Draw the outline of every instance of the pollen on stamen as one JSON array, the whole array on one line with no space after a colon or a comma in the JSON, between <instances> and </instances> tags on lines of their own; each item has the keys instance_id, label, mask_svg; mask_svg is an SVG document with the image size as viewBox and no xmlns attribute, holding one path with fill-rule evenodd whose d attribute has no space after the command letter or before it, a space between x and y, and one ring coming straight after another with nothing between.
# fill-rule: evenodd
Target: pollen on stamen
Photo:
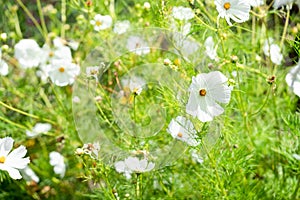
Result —
<instances>
[{"instance_id":1,"label":"pollen on stamen","mask_svg":"<svg viewBox=\"0 0 300 200\"><path fill-rule=\"evenodd\" d=\"M5 158L6 157L2 156L0 158L0 163L4 163L5 162Z\"/></svg>"},{"instance_id":2,"label":"pollen on stamen","mask_svg":"<svg viewBox=\"0 0 300 200\"><path fill-rule=\"evenodd\" d=\"M183 135L180 131L177 135L177 136L181 138Z\"/></svg>"},{"instance_id":3,"label":"pollen on stamen","mask_svg":"<svg viewBox=\"0 0 300 200\"><path fill-rule=\"evenodd\" d=\"M54 56L54 52L50 51L49 53L49 57L53 57Z\"/></svg>"},{"instance_id":4,"label":"pollen on stamen","mask_svg":"<svg viewBox=\"0 0 300 200\"><path fill-rule=\"evenodd\" d=\"M61 67L57 70L60 70L58 71L62 73L66 70L65 69L64 67Z\"/></svg>"},{"instance_id":5,"label":"pollen on stamen","mask_svg":"<svg viewBox=\"0 0 300 200\"><path fill-rule=\"evenodd\" d=\"M99 26L103 23L100 21L96 21L96 25Z\"/></svg>"},{"instance_id":6,"label":"pollen on stamen","mask_svg":"<svg viewBox=\"0 0 300 200\"><path fill-rule=\"evenodd\" d=\"M201 89L199 92L199 95L202 96L206 96L206 92L207 93L205 89Z\"/></svg>"},{"instance_id":7,"label":"pollen on stamen","mask_svg":"<svg viewBox=\"0 0 300 200\"><path fill-rule=\"evenodd\" d=\"M224 8L227 10L230 9L231 5L229 2L227 2L224 4Z\"/></svg>"}]
</instances>

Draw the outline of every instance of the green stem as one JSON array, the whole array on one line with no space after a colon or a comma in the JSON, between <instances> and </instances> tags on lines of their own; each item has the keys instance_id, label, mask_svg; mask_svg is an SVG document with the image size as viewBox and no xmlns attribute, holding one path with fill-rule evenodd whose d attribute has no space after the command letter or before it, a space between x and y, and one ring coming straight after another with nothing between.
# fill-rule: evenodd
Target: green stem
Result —
<instances>
[{"instance_id":1,"label":"green stem","mask_svg":"<svg viewBox=\"0 0 300 200\"><path fill-rule=\"evenodd\" d=\"M7 123L22 129L27 130L28 128L20 124L18 124L8 119L4 118L0 116L0 120L1 120Z\"/></svg>"},{"instance_id":2,"label":"green stem","mask_svg":"<svg viewBox=\"0 0 300 200\"><path fill-rule=\"evenodd\" d=\"M280 49L282 49L286 35L289 21L290 15L290 11L291 10L287 9L287 14L285 23L283 32L280 44Z\"/></svg>"},{"instance_id":3,"label":"green stem","mask_svg":"<svg viewBox=\"0 0 300 200\"><path fill-rule=\"evenodd\" d=\"M41 4L40 0L37 0L37 6L39 14L39 16L40 18L43 31L44 34L47 39L48 31L46 26L45 19L43 13Z\"/></svg>"},{"instance_id":4,"label":"green stem","mask_svg":"<svg viewBox=\"0 0 300 200\"><path fill-rule=\"evenodd\" d=\"M136 198L139 199L137 200L142 199L142 195L141 197L142 193L142 174L138 173L135 175L137 176L136 179Z\"/></svg>"},{"instance_id":5,"label":"green stem","mask_svg":"<svg viewBox=\"0 0 300 200\"><path fill-rule=\"evenodd\" d=\"M62 0L61 3L61 37L64 38L65 38L65 31L66 15L66 0Z\"/></svg>"}]
</instances>

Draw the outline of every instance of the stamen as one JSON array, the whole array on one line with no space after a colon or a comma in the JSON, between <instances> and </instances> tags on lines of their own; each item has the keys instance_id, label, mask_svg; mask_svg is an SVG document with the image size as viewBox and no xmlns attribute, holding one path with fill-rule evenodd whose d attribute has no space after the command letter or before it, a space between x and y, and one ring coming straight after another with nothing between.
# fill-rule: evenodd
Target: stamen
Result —
<instances>
[{"instance_id":1,"label":"stamen","mask_svg":"<svg viewBox=\"0 0 300 200\"><path fill-rule=\"evenodd\" d=\"M103 23L101 21L96 21L96 26L99 26Z\"/></svg>"},{"instance_id":2,"label":"stamen","mask_svg":"<svg viewBox=\"0 0 300 200\"><path fill-rule=\"evenodd\" d=\"M59 72L63 73L65 70L65 68L64 67L60 67L59 70Z\"/></svg>"},{"instance_id":3,"label":"stamen","mask_svg":"<svg viewBox=\"0 0 300 200\"><path fill-rule=\"evenodd\" d=\"M202 96L206 96L206 92L207 93L205 89L201 89L199 92L199 95Z\"/></svg>"},{"instance_id":4,"label":"stamen","mask_svg":"<svg viewBox=\"0 0 300 200\"><path fill-rule=\"evenodd\" d=\"M0 163L4 163L6 159L4 156L1 156L0 159Z\"/></svg>"},{"instance_id":5,"label":"stamen","mask_svg":"<svg viewBox=\"0 0 300 200\"><path fill-rule=\"evenodd\" d=\"M224 8L227 10L230 9L231 5L229 2L227 2L224 4Z\"/></svg>"},{"instance_id":6,"label":"stamen","mask_svg":"<svg viewBox=\"0 0 300 200\"><path fill-rule=\"evenodd\" d=\"M183 135L180 131L177 135L177 136L181 138Z\"/></svg>"}]
</instances>

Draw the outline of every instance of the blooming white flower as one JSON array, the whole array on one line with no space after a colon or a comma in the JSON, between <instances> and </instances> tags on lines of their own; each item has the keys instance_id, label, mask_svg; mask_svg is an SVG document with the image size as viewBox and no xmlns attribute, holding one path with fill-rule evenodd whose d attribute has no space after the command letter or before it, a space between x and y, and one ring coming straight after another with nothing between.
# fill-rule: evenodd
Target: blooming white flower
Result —
<instances>
[{"instance_id":1,"label":"blooming white flower","mask_svg":"<svg viewBox=\"0 0 300 200\"><path fill-rule=\"evenodd\" d=\"M253 7L258 7L264 4L264 0L248 0L248 3Z\"/></svg>"},{"instance_id":2,"label":"blooming white flower","mask_svg":"<svg viewBox=\"0 0 300 200\"><path fill-rule=\"evenodd\" d=\"M52 64L52 68L49 70L49 74L51 81L55 84L59 86L65 86L73 83L75 79L76 76L79 75L80 71L80 67L77 65L68 61L64 60L55 60L50 64Z\"/></svg>"},{"instance_id":3,"label":"blooming white flower","mask_svg":"<svg viewBox=\"0 0 300 200\"><path fill-rule=\"evenodd\" d=\"M137 36L130 36L127 41L127 43L126 47L128 50L133 52L138 55L141 55L150 53L150 48L146 42L141 38Z\"/></svg>"},{"instance_id":4,"label":"blooming white flower","mask_svg":"<svg viewBox=\"0 0 300 200\"><path fill-rule=\"evenodd\" d=\"M113 32L117 34L122 34L126 32L129 28L130 26L130 22L127 20L123 20L125 21L117 21L114 26Z\"/></svg>"},{"instance_id":5,"label":"blooming white flower","mask_svg":"<svg viewBox=\"0 0 300 200\"><path fill-rule=\"evenodd\" d=\"M300 60L299 60L297 65L292 68L286 76L286 78L285 79L288 85L296 95L300 97Z\"/></svg>"},{"instance_id":6,"label":"blooming white flower","mask_svg":"<svg viewBox=\"0 0 300 200\"><path fill-rule=\"evenodd\" d=\"M64 177L66 169L66 167L64 161L64 157L59 153L55 151L51 151L49 155L50 159L50 165L54 167L54 172L59 175L60 175L61 178Z\"/></svg>"},{"instance_id":7,"label":"blooming white flower","mask_svg":"<svg viewBox=\"0 0 300 200\"><path fill-rule=\"evenodd\" d=\"M217 71L212 71L214 72L198 74L196 77L192 77L192 82L189 88L190 95L189 98L188 103L186 107L186 112L195 117L196 115L198 119L203 122L212 121L214 117L219 115L223 113L224 109L218 104L216 102L224 103L228 103L230 100L231 92L232 88L228 86L227 81L228 80L221 72Z\"/></svg>"},{"instance_id":8,"label":"blooming white flower","mask_svg":"<svg viewBox=\"0 0 300 200\"><path fill-rule=\"evenodd\" d=\"M210 35L205 41L204 43L206 50L205 52L208 57L213 60L216 60L217 59L217 55L216 48L214 46L214 42L212 37Z\"/></svg>"},{"instance_id":9,"label":"blooming white flower","mask_svg":"<svg viewBox=\"0 0 300 200\"><path fill-rule=\"evenodd\" d=\"M283 57L283 56L280 52L280 47L276 44L272 43L274 42L273 38L269 38L269 39L265 41L263 49L265 55L270 57L271 60L274 64L279 65L281 64Z\"/></svg>"},{"instance_id":10,"label":"blooming white flower","mask_svg":"<svg viewBox=\"0 0 300 200\"><path fill-rule=\"evenodd\" d=\"M149 2L145 2L143 6L145 8L143 9L149 10L151 8L151 4Z\"/></svg>"},{"instance_id":11,"label":"blooming white flower","mask_svg":"<svg viewBox=\"0 0 300 200\"><path fill-rule=\"evenodd\" d=\"M11 178L16 179L21 179L22 177L19 171L19 169L24 169L29 163L30 162L29 157L24 158L27 152L26 148L22 145L20 146L16 149L11 152L13 146L14 140L10 137L6 137L1 139L0 140L0 170L3 170L8 172Z\"/></svg>"},{"instance_id":12,"label":"blooming white flower","mask_svg":"<svg viewBox=\"0 0 300 200\"><path fill-rule=\"evenodd\" d=\"M216 8L219 13L218 18L225 18L227 22L231 27L232 25L232 23L230 21L230 19L238 23L241 23L246 21L249 19L250 5L248 2L248 0L215 0L214 2L216 6Z\"/></svg>"},{"instance_id":13,"label":"blooming white flower","mask_svg":"<svg viewBox=\"0 0 300 200\"><path fill-rule=\"evenodd\" d=\"M296 1L294 0L275 0L273 6L274 9L277 9L282 6L287 5L287 6L290 10L292 8L292 4Z\"/></svg>"},{"instance_id":14,"label":"blooming white flower","mask_svg":"<svg viewBox=\"0 0 300 200\"><path fill-rule=\"evenodd\" d=\"M14 47L15 51L14 52L14 56L18 61L21 67L25 69L28 68L37 67L41 61L41 57L42 53L41 49L35 40L31 39L21 39Z\"/></svg>"},{"instance_id":15,"label":"blooming white flower","mask_svg":"<svg viewBox=\"0 0 300 200\"><path fill-rule=\"evenodd\" d=\"M39 178L32 169L28 166L27 167L21 170L21 172L23 176L23 178L27 181L32 181L32 180L37 183L38 183L40 179Z\"/></svg>"},{"instance_id":16,"label":"blooming white flower","mask_svg":"<svg viewBox=\"0 0 300 200\"><path fill-rule=\"evenodd\" d=\"M26 131L26 135L29 137L34 137L42 133L48 132L52 127L51 124L47 123L37 123L32 129L31 131L27 130Z\"/></svg>"},{"instance_id":17,"label":"blooming white flower","mask_svg":"<svg viewBox=\"0 0 300 200\"><path fill-rule=\"evenodd\" d=\"M180 116L179 116L175 118L177 119L172 119L169 125L167 130L172 136L172 137L187 143L188 145L192 146L196 146L200 144L200 143L197 139L197 135L193 125L192 122L184 117Z\"/></svg>"},{"instance_id":18,"label":"blooming white flower","mask_svg":"<svg viewBox=\"0 0 300 200\"><path fill-rule=\"evenodd\" d=\"M123 161L119 161L115 163L115 167L117 172L126 174L127 172L127 176L132 173L141 173L150 171L154 169L156 163L150 162L149 163L147 159L140 159L136 157L132 157L130 156Z\"/></svg>"},{"instance_id":19,"label":"blooming white flower","mask_svg":"<svg viewBox=\"0 0 300 200\"><path fill-rule=\"evenodd\" d=\"M143 89L142 87L146 84L145 80L140 77L136 76L132 76L134 77L126 78L128 79L125 78L121 80L121 83L123 87L123 91L124 90L126 91L129 87L129 90L133 93L138 94L136 95L140 95Z\"/></svg>"},{"instance_id":20,"label":"blooming white flower","mask_svg":"<svg viewBox=\"0 0 300 200\"><path fill-rule=\"evenodd\" d=\"M8 74L8 67L7 63L3 60L2 59L2 51L0 48L0 75L5 76Z\"/></svg>"},{"instance_id":21,"label":"blooming white flower","mask_svg":"<svg viewBox=\"0 0 300 200\"><path fill-rule=\"evenodd\" d=\"M201 164L205 161L203 159L195 149L191 149L191 151L190 151L193 162L197 162L197 163Z\"/></svg>"},{"instance_id":22,"label":"blooming white flower","mask_svg":"<svg viewBox=\"0 0 300 200\"><path fill-rule=\"evenodd\" d=\"M189 8L180 6L178 7L173 7L172 11L172 15L175 19L182 20L189 20L193 18L194 16L194 14L191 8Z\"/></svg>"},{"instance_id":23,"label":"blooming white flower","mask_svg":"<svg viewBox=\"0 0 300 200\"><path fill-rule=\"evenodd\" d=\"M292 154L292 155L296 160L300 160L300 155L298 154Z\"/></svg>"},{"instance_id":24,"label":"blooming white flower","mask_svg":"<svg viewBox=\"0 0 300 200\"><path fill-rule=\"evenodd\" d=\"M95 18L89 22L93 25L94 25L94 30L97 31L103 30L108 28L111 27L112 24L112 20L111 16L107 15L101 16L103 15L97 14L93 17Z\"/></svg>"}]
</instances>

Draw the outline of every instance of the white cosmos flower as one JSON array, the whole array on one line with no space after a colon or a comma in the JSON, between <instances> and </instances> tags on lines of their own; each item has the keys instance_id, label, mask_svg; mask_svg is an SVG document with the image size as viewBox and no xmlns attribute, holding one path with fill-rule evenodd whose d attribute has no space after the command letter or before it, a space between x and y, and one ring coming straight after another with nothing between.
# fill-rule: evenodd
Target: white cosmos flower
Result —
<instances>
[{"instance_id":1,"label":"white cosmos flower","mask_svg":"<svg viewBox=\"0 0 300 200\"><path fill-rule=\"evenodd\" d=\"M114 165L117 172L119 173L123 173L125 175L126 179L130 179L131 178L131 174L132 172L126 165L124 161L117 161Z\"/></svg>"},{"instance_id":2,"label":"white cosmos flower","mask_svg":"<svg viewBox=\"0 0 300 200\"><path fill-rule=\"evenodd\" d=\"M128 50L133 52L138 55L141 55L150 53L150 47L148 45L143 39L138 36L131 36L127 39L127 43L126 47Z\"/></svg>"},{"instance_id":3,"label":"white cosmos flower","mask_svg":"<svg viewBox=\"0 0 300 200\"><path fill-rule=\"evenodd\" d=\"M197 135L193 125L192 122L184 117L180 116L179 116L175 118L177 119L172 119L169 125L167 130L172 136L172 137L187 143L188 145L192 146L196 146L200 144L200 143L197 139Z\"/></svg>"},{"instance_id":4,"label":"white cosmos flower","mask_svg":"<svg viewBox=\"0 0 300 200\"><path fill-rule=\"evenodd\" d=\"M29 137L33 137L37 136L42 133L48 132L52 128L51 124L47 123L37 123L32 129L31 131L27 130L26 131L26 135Z\"/></svg>"},{"instance_id":5,"label":"white cosmos flower","mask_svg":"<svg viewBox=\"0 0 300 200\"><path fill-rule=\"evenodd\" d=\"M264 4L264 0L248 0L248 3L253 7L258 7Z\"/></svg>"},{"instance_id":6,"label":"white cosmos flower","mask_svg":"<svg viewBox=\"0 0 300 200\"><path fill-rule=\"evenodd\" d=\"M30 161L28 157L24 158L27 152L26 148L22 145L17 148L11 152L13 146L14 140L10 137L7 137L0 139L0 170L3 170L8 172L11 178L16 179L21 179L22 177L19 171L20 169L24 169L29 163Z\"/></svg>"},{"instance_id":7,"label":"white cosmos flower","mask_svg":"<svg viewBox=\"0 0 300 200\"><path fill-rule=\"evenodd\" d=\"M198 74L196 77L192 77L192 82L189 88L190 96L186 108L186 112L191 115L198 118L202 122L212 121L214 117L219 115L223 113L224 109L218 104L216 102L224 103L228 103L230 100L231 92L232 88L228 86L227 81L228 80L221 72L217 71L212 71L214 72Z\"/></svg>"},{"instance_id":8,"label":"white cosmos flower","mask_svg":"<svg viewBox=\"0 0 300 200\"><path fill-rule=\"evenodd\" d=\"M119 161L115 163L115 167L118 172L121 173L125 173L125 175L129 173L130 174L134 172L135 173L141 173L150 171L155 168L155 163L151 162L147 162L149 161L146 159L140 159L136 157L132 157L130 156L123 161Z\"/></svg>"},{"instance_id":9,"label":"white cosmos flower","mask_svg":"<svg viewBox=\"0 0 300 200\"><path fill-rule=\"evenodd\" d=\"M37 183L39 182L39 178L32 169L28 166L27 167L21 170L21 172L23 176L23 178L27 181L32 181L32 180Z\"/></svg>"},{"instance_id":10,"label":"white cosmos flower","mask_svg":"<svg viewBox=\"0 0 300 200\"><path fill-rule=\"evenodd\" d=\"M54 167L54 170L55 174L61 175L60 176L61 178L64 177L66 169L66 167L64 161L64 157L59 153L55 151L51 151L49 155L50 159L50 165Z\"/></svg>"},{"instance_id":11,"label":"white cosmos flower","mask_svg":"<svg viewBox=\"0 0 300 200\"><path fill-rule=\"evenodd\" d=\"M288 85L296 95L300 97L300 60L299 60L297 65L292 68L286 76L286 78L285 79Z\"/></svg>"},{"instance_id":12,"label":"white cosmos flower","mask_svg":"<svg viewBox=\"0 0 300 200\"><path fill-rule=\"evenodd\" d=\"M217 55L216 48L214 46L214 42L212 37L210 35L205 41L204 43L206 50L205 52L208 57L213 60L216 60L217 59Z\"/></svg>"},{"instance_id":13,"label":"white cosmos flower","mask_svg":"<svg viewBox=\"0 0 300 200\"><path fill-rule=\"evenodd\" d=\"M89 22L93 25L94 25L94 30L97 31L103 30L108 28L111 27L112 24L112 20L111 16L107 15L101 16L103 15L97 14L93 17L95 18Z\"/></svg>"},{"instance_id":14,"label":"white cosmos flower","mask_svg":"<svg viewBox=\"0 0 300 200\"><path fill-rule=\"evenodd\" d=\"M278 9L278 8L283 6L286 5L288 5L286 6L290 9L292 8L292 4L296 1L294 0L275 0L273 6L274 9Z\"/></svg>"},{"instance_id":15,"label":"white cosmos flower","mask_svg":"<svg viewBox=\"0 0 300 200\"><path fill-rule=\"evenodd\" d=\"M130 26L130 22L127 20L123 20L125 21L117 21L114 26L113 32L117 34L122 34L126 32L129 28Z\"/></svg>"},{"instance_id":16,"label":"white cosmos flower","mask_svg":"<svg viewBox=\"0 0 300 200\"><path fill-rule=\"evenodd\" d=\"M280 47L276 44L272 43L274 42L273 38L269 38L269 39L265 41L263 49L265 55L270 57L271 60L274 64L279 65L281 64L283 57L283 56L280 52Z\"/></svg>"},{"instance_id":17,"label":"white cosmos flower","mask_svg":"<svg viewBox=\"0 0 300 200\"><path fill-rule=\"evenodd\" d=\"M8 67L7 63L3 60L2 59L2 51L0 48L0 75L5 76L8 74Z\"/></svg>"},{"instance_id":18,"label":"white cosmos flower","mask_svg":"<svg viewBox=\"0 0 300 200\"><path fill-rule=\"evenodd\" d=\"M21 39L14 47L15 51L14 52L14 56L18 61L21 67L25 69L28 68L37 67L41 61L42 52L41 49L35 40L31 39Z\"/></svg>"},{"instance_id":19,"label":"white cosmos flower","mask_svg":"<svg viewBox=\"0 0 300 200\"><path fill-rule=\"evenodd\" d=\"M238 23L241 23L246 21L249 19L250 5L248 2L248 0L215 0L214 3L215 1L216 8L219 13L218 17L225 18L227 22L231 27L232 25L232 23L230 21L230 19Z\"/></svg>"},{"instance_id":20,"label":"white cosmos flower","mask_svg":"<svg viewBox=\"0 0 300 200\"><path fill-rule=\"evenodd\" d=\"M60 86L64 86L72 84L74 81L76 76L79 75L80 71L80 67L77 65L68 61L64 60L55 60L51 62L52 67L49 71L49 75L52 82L57 85Z\"/></svg>"},{"instance_id":21,"label":"white cosmos flower","mask_svg":"<svg viewBox=\"0 0 300 200\"><path fill-rule=\"evenodd\" d=\"M129 89L132 93L138 94L136 95L140 95L140 92L141 94L143 88L141 87L146 84L145 80L140 77L136 76L132 76L134 77L126 78L122 79L121 81L123 88L123 90L126 90L128 87Z\"/></svg>"},{"instance_id":22,"label":"white cosmos flower","mask_svg":"<svg viewBox=\"0 0 300 200\"><path fill-rule=\"evenodd\" d=\"M172 11L172 15L175 19L182 20L189 20L193 18L194 17L194 13L191 8L189 8L180 6L178 7L173 7Z\"/></svg>"}]
</instances>

